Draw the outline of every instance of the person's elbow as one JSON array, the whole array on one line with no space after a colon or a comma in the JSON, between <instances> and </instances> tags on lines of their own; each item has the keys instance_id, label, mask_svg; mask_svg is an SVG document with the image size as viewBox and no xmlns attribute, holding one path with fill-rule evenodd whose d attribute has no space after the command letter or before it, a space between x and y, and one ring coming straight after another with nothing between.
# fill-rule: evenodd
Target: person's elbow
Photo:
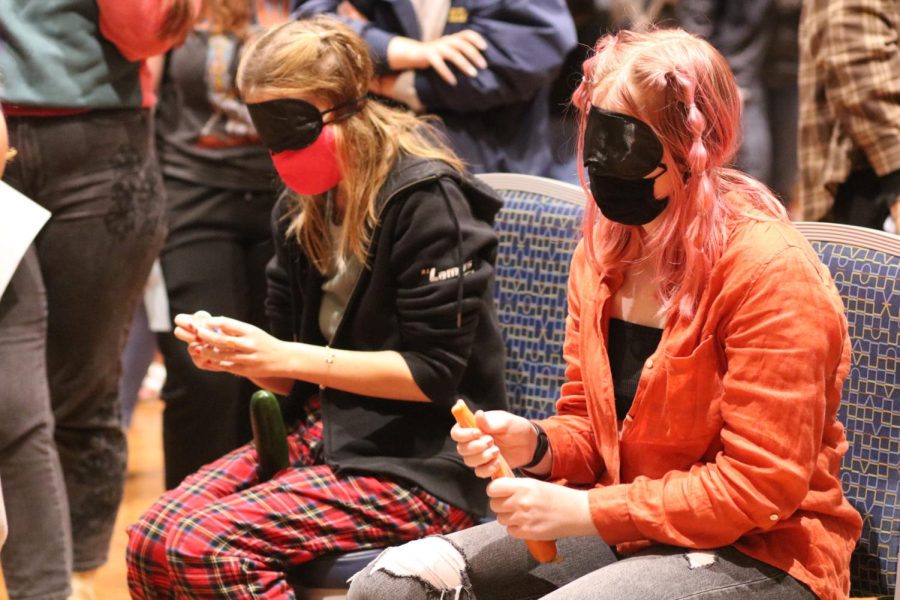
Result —
<instances>
[{"instance_id":1,"label":"person's elbow","mask_svg":"<svg viewBox=\"0 0 900 600\"><path fill-rule=\"evenodd\" d=\"M413 350L400 351L401 355L408 365L414 382L425 398L432 403L444 406L451 406L456 398L458 388L467 364L466 358L456 352L434 345L423 345Z\"/></svg>"}]
</instances>

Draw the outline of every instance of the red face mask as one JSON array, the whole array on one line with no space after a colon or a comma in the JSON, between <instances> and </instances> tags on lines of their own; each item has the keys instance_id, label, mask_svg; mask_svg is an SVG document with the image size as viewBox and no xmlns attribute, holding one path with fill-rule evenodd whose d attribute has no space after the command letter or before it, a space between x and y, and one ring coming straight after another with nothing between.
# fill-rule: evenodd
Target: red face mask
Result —
<instances>
[{"instance_id":1,"label":"red face mask","mask_svg":"<svg viewBox=\"0 0 900 600\"><path fill-rule=\"evenodd\" d=\"M323 193L335 187L341 181L341 175L337 160L334 131L332 127L325 125L314 143L304 148L285 150L271 155L274 165L280 177L289 188L301 195L315 195Z\"/></svg>"}]
</instances>

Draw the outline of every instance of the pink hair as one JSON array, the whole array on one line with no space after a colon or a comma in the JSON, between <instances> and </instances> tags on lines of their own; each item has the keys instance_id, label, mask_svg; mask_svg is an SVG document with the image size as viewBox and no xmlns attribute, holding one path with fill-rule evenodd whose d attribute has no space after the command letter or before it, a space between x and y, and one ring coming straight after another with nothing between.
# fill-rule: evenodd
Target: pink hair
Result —
<instances>
[{"instance_id":1,"label":"pink hair","mask_svg":"<svg viewBox=\"0 0 900 600\"><path fill-rule=\"evenodd\" d=\"M616 273L644 255L645 245L647 258L656 262L658 293L669 320L693 316L712 269L724 250L729 221L761 217L787 221L785 210L765 185L726 165L732 160L740 140L741 99L735 80L724 58L705 41L678 29L638 32L624 31L599 39L593 55L583 64L584 80L573 95L572 103L580 111L579 160L583 158L583 134L596 90L603 90L602 102L605 109L629 113L650 125L664 146L664 161L673 177L673 189L657 230L647 236L641 227L624 225L605 219L596 207L582 171L578 175L588 198L583 230L589 262L599 272Z\"/></svg>"}]
</instances>

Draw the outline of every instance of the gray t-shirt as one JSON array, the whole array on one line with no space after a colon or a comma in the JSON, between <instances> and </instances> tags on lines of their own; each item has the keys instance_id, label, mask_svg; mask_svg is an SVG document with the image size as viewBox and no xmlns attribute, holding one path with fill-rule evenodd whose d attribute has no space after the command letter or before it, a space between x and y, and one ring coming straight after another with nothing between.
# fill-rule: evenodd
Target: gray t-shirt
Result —
<instances>
[{"instance_id":1,"label":"gray t-shirt","mask_svg":"<svg viewBox=\"0 0 900 600\"><path fill-rule=\"evenodd\" d=\"M362 269L362 263L354 256L346 257L337 252L331 267L327 273L322 288L323 293L319 313L319 325L321 333L330 345L342 318L354 286ZM332 248L338 248L342 229L342 225L335 225L331 217L333 202L333 196L329 194L326 212Z\"/></svg>"},{"instance_id":2,"label":"gray t-shirt","mask_svg":"<svg viewBox=\"0 0 900 600\"><path fill-rule=\"evenodd\" d=\"M214 34L196 29L188 36L183 45L168 53L165 75L161 85L157 121L159 152L162 168L167 176L215 188L255 191L272 190L278 180L271 160L254 129L246 107L241 100L234 84L234 78L242 45L240 40L229 34Z\"/></svg>"}]
</instances>

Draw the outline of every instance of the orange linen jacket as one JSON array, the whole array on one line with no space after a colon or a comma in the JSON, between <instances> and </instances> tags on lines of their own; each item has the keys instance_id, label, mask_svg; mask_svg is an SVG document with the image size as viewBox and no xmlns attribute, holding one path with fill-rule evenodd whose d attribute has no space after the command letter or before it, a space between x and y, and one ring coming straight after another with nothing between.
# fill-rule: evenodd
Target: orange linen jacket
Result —
<instances>
[{"instance_id":1,"label":"orange linen jacket","mask_svg":"<svg viewBox=\"0 0 900 600\"><path fill-rule=\"evenodd\" d=\"M730 229L727 247L713 269L694 318L666 323L659 347L645 364L632 406L619 432L606 344L611 297L622 279L597 273L588 262L582 240L573 257L569 281L567 330L564 351L568 369L555 416L541 422L552 446L552 479L566 479L572 486L588 486L591 515L600 537L627 553L653 542L695 549L729 546L791 574L825 600L845 598L849 591L849 558L861 530L862 519L843 496L839 475L840 461L848 446L842 425L836 418L843 382L849 370L850 343L842 303L829 273L802 235L788 223L760 219L738 223Z\"/></svg>"}]
</instances>

